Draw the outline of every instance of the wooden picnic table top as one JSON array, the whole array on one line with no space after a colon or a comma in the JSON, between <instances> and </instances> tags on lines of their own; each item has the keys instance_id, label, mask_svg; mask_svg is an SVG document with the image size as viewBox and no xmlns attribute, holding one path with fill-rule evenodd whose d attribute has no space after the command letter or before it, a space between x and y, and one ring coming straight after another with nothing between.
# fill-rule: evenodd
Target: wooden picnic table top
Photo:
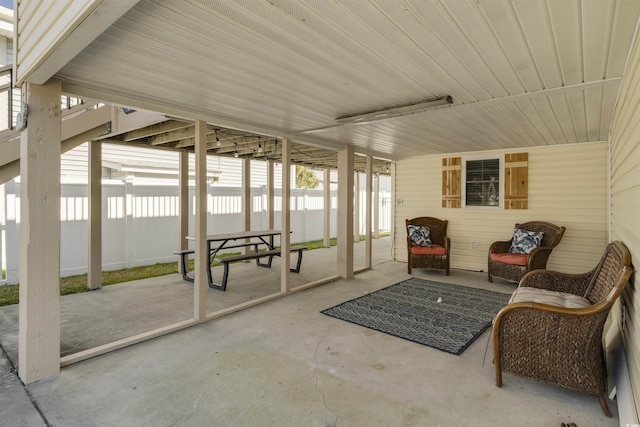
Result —
<instances>
[{"instance_id":1,"label":"wooden picnic table top","mask_svg":"<svg viewBox=\"0 0 640 427\"><path fill-rule=\"evenodd\" d=\"M266 237L280 235L282 231L278 230L270 229L268 230L255 230L225 233L212 234L206 236L207 241L221 241L243 239L257 237ZM187 236L187 239L191 240L195 240L195 236Z\"/></svg>"}]
</instances>

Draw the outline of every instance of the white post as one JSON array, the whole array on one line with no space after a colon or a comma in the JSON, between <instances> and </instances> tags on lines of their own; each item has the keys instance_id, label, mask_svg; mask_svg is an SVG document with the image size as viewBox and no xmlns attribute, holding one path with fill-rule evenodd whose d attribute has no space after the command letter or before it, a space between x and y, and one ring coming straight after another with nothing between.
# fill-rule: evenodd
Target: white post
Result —
<instances>
[{"instance_id":1,"label":"white post","mask_svg":"<svg viewBox=\"0 0 640 427\"><path fill-rule=\"evenodd\" d=\"M331 200L330 169L325 167L324 172L324 234L323 245L326 249L330 247L331 229L330 230L331 222Z\"/></svg>"},{"instance_id":2,"label":"white post","mask_svg":"<svg viewBox=\"0 0 640 427\"><path fill-rule=\"evenodd\" d=\"M282 140L282 200L281 223L281 237L280 241L281 251L281 292L286 293L290 291L290 258L289 254L290 242L290 201L291 191L290 187L291 181L291 152L290 141L287 137Z\"/></svg>"},{"instance_id":3,"label":"white post","mask_svg":"<svg viewBox=\"0 0 640 427\"><path fill-rule=\"evenodd\" d=\"M348 146L338 152L338 234L337 257L337 274L343 278L347 279L352 278L354 273L353 264L353 250L354 244L353 240L354 208L354 192L353 188L354 184L354 154L353 147Z\"/></svg>"},{"instance_id":4,"label":"white post","mask_svg":"<svg viewBox=\"0 0 640 427\"><path fill-rule=\"evenodd\" d=\"M23 100L28 106L28 127L21 133L20 148L20 196L20 264L18 356L19 375L25 385L60 373L60 195L61 117L61 81L52 79L43 85L26 84Z\"/></svg>"},{"instance_id":5,"label":"white post","mask_svg":"<svg viewBox=\"0 0 640 427\"><path fill-rule=\"evenodd\" d=\"M100 289L102 280L102 187L101 183L102 173L102 145L101 141L89 141L89 175L89 231L88 254L88 271L87 284L89 289Z\"/></svg>"},{"instance_id":6,"label":"white post","mask_svg":"<svg viewBox=\"0 0 640 427\"><path fill-rule=\"evenodd\" d=\"M373 160L371 155L367 155L365 169L366 167L365 176L366 183L365 186L366 190L365 201L365 268L369 269L372 265L372 164Z\"/></svg>"},{"instance_id":7,"label":"white post","mask_svg":"<svg viewBox=\"0 0 640 427\"><path fill-rule=\"evenodd\" d=\"M125 267L129 268L133 266L134 252L133 235L135 226L134 223L134 213L135 209L134 192L132 178L126 177L123 183L125 195Z\"/></svg>"},{"instance_id":8,"label":"white post","mask_svg":"<svg viewBox=\"0 0 640 427\"><path fill-rule=\"evenodd\" d=\"M3 271L1 270L5 270L9 267L2 261L5 259L4 253L7 251L4 248L6 244L5 230L6 228L6 204L7 204L4 184L0 184L0 283L6 282L6 275L3 280Z\"/></svg>"},{"instance_id":9,"label":"white post","mask_svg":"<svg viewBox=\"0 0 640 427\"><path fill-rule=\"evenodd\" d=\"M274 162L271 160L267 160L267 197L268 209L267 207L268 215L268 229L274 229L275 223L274 216L275 208L274 204L275 198L274 181L275 183L274 172Z\"/></svg>"},{"instance_id":10,"label":"white post","mask_svg":"<svg viewBox=\"0 0 640 427\"><path fill-rule=\"evenodd\" d=\"M7 197L6 201L5 212L6 228L5 232L6 242L6 248L19 247L20 243L20 237L19 230L17 226L18 221L17 212L18 211L17 204L19 189L14 181L9 181L4 184L6 196L11 195L11 197ZM19 282L19 251L12 251L8 250L5 255L7 264L6 277L8 284L14 284Z\"/></svg>"},{"instance_id":11,"label":"white post","mask_svg":"<svg viewBox=\"0 0 640 427\"><path fill-rule=\"evenodd\" d=\"M186 239L189 233L189 209L189 155L187 152L181 151L179 155L179 204L178 208L179 214L179 239L177 247L181 250L185 250L188 249L188 242ZM187 272L182 271L182 263L178 261L179 273L182 275Z\"/></svg>"},{"instance_id":12,"label":"white post","mask_svg":"<svg viewBox=\"0 0 640 427\"><path fill-rule=\"evenodd\" d=\"M251 174L250 157L244 157L242 163L242 210L244 231L251 231L251 189L250 180ZM243 248L245 254L249 253L251 248L247 246ZM250 239L246 239L247 243Z\"/></svg>"},{"instance_id":13,"label":"white post","mask_svg":"<svg viewBox=\"0 0 640 427\"><path fill-rule=\"evenodd\" d=\"M360 241L360 187L359 172L356 171L354 174L354 213L353 217L354 221L354 232L353 239L356 243Z\"/></svg>"},{"instance_id":14,"label":"white post","mask_svg":"<svg viewBox=\"0 0 640 427\"><path fill-rule=\"evenodd\" d=\"M380 198L379 200L380 187L379 182L380 182L380 178L378 173L376 173L375 176L374 194L373 209L373 229L375 239L379 239L379 233L380 229L379 224Z\"/></svg>"},{"instance_id":15,"label":"white post","mask_svg":"<svg viewBox=\"0 0 640 427\"><path fill-rule=\"evenodd\" d=\"M209 256L207 248L207 194L206 171L207 144L206 137L206 122L198 120L195 123L195 145L194 149L195 161L195 253L194 280L194 320L204 320L206 313L206 290L208 286L208 277L207 270L209 266Z\"/></svg>"}]
</instances>

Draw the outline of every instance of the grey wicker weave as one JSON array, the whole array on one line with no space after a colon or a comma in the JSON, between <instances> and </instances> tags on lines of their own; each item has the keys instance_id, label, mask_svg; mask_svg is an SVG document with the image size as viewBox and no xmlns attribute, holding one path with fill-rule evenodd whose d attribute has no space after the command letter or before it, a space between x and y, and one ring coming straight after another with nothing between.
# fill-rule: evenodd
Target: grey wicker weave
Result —
<instances>
[{"instance_id":1,"label":"grey wicker weave","mask_svg":"<svg viewBox=\"0 0 640 427\"><path fill-rule=\"evenodd\" d=\"M502 371L534 380L552 384L576 391L588 393L597 397L606 416L611 416L606 399L606 368L602 343L604 324L611 307L622 292L632 272L630 252L623 243L617 241L608 245L597 267L585 274L567 274L545 270L530 271L521 281L519 286L543 289L568 293L584 297L592 304L583 308L568 308L537 302L518 302L507 305L495 317L493 330L496 385L502 387Z\"/></svg>"},{"instance_id":2,"label":"grey wicker weave","mask_svg":"<svg viewBox=\"0 0 640 427\"><path fill-rule=\"evenodd\" d=\"M537 221L533 221L520 224L516 224L515 228L544 233L541 245L530 253L525 266L508 264L501 262L491 260L491 253L507 253L511 244L511 240L505 241L499 241L492 243L489 249L488 260L488 281L492 282L494 276L512 282L519 282L522 277L528 272L538 269L545 269L549 257L554 247L558 245L564 234L565 227L560 227L549 222Z\"/></svg>"},{"instance_id":3,"label":"grey wicker weave","mask_svg":"<svg viewBox=\"0 0 640 427\"><path fill-rule=\"evenodd\" d=\"M443 270L447 276L450 274L450 239L447 235L448 220L442 220L432 217L417 217L415 218L406 220L406 228L410 225L421 226L425 226L429 227L432 242L445 248L445 255L425 254L414 254L411 249L412 245L409 237L407 233L408 268L408 273L412 274L412 268L431 269Z\"/></svg>"}]
</instances>

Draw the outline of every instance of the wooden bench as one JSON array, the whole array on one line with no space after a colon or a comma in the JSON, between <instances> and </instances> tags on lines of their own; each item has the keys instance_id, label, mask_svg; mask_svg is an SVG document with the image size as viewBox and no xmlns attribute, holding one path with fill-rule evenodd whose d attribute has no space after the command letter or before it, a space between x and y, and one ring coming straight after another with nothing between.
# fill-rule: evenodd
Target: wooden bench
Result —
<instances>
[{"instance_id":1,"label":"wooden bench","mask_svg":"<svg viewBox=\"0 0 640 427\"><path fill-rule=\"evenodd\" d=\"M188 256L195 253L196 250L186 249L184 250L177 250L173 252L176 256L177 254L180 258L180 263L182 274L183 280L187 281L194 282L194 278L188 275Z\"/></svg>"},{"instance_id":2,"label":"wooden bench","mask_svg":"<svg viewBox=\"0 0 640 427\"><path fill-rule=\"evenodd\" d=\"M172 252L180 257L180 262L183 280L193 282L194 280L193 276L188 276L188 256L195 253L195 250L191 249L186 249L182 250L178 250ZM226 246L220 249L218 248L212 249L210 256L210 263L212 263L213 259L217 252L221 250L234 248L249 247L254 246L254 251L257 251L258 246L262 242L248 242L239 244Z\"/></svg>"},{"instance_id":3,"label":"wooden bench","mask_svg":"<svg viewBox=\"0 0 640 427\"><path fill-rule=\"evenodd\" d=\"M272 250L259 252L254 252L221 258L220 261L223 264L224 268L222 283L219 285L210 282L209 287L225 291L229 273L229 264L236 262L254 259L256 260L256 265L264 267L270 268L272 263L273 257L277 256L281 256L281 249L276 249ZM302 257L302 252L308 249L307 246L291 246L289 250L290 253L297 252L298 256L297 262L295 267L290 268L290 272L299 273L301 267ZM259 259L265 257L269 258L267 263L261 263Z\"/></svg>"}]
</instances>

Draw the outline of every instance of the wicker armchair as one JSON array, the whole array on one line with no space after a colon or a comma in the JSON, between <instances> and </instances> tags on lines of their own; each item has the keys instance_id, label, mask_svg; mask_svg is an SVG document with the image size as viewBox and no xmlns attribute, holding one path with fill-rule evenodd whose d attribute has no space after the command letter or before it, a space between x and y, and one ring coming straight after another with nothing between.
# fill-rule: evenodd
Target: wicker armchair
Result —
<instances>
[{"instance_id":1,"label":"wicker armchair","mask_svg":"<svg viewBox=\"0 0 640 427\"><path fill-rule=\"evenodd\" d=\"M412 274L412 268L431 269L435 269L444 270L446 276L450 275L450 239L447 235L447 229L448 221L430 217L418 217L406 220L407 233L409 229L409 225L427 227L429 228L431 242L434 246L422 246L412 245L411 239L408 232L407 235L408 269L408 273Z\"/></svg>"},{"instance_id":2,"label":"wicker armchair","mask_svg":"<svg viewBox=\"0 0 640 427\"><path fill-rule=\"evenodd\" d=\"M540 232L544 233L540 246L531 251L527 256L520 259L510 256L509 249L513 240L503 241L499 241L492 243L489 249L488 260L488 281L492 282L494 276L512 282L519 282L522 277L528 272L538 269L545 269L549 257L554 247L558 245L565 231L565 227L560 227L548 222L534 221L520 224L516 224L515 228L535 232Z\"/></svg>"},{"instance_id":3,"label":"wicker armchair","mask_svg":"<svg viewBox=\"0 0 640 427\"><path fill-rule=\"evenodd\" d=\"M585 274L567 274L545 270L537 270L524 276L507 306L502 309L495 318L493 331L496 386L502 387L502 371L530 379L544 382L597 396L605 415L611 416L606 399L606 368L602 343L603 328L610 309L623 290L632 272L630 253L623 243L617 241L609 244L597 267Z\"/></svg>"}]
</instances>

